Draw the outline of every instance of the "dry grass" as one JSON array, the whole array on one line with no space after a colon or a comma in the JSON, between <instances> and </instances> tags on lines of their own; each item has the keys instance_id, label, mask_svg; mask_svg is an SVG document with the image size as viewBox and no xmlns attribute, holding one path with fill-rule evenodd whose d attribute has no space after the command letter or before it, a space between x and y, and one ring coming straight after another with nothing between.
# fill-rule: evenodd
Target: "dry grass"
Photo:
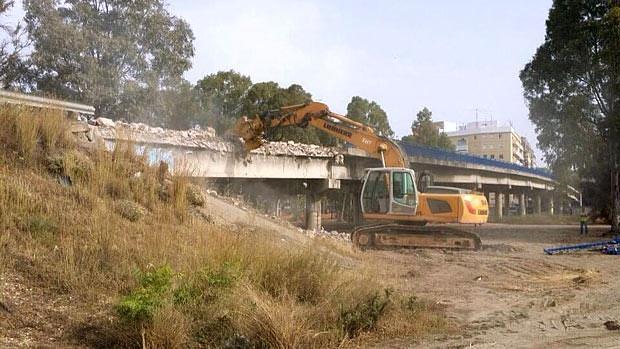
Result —
<instances>
[{"instance_id":1,"label":"dry grass","mask_svg":"<svg viewBox=\"0 0 620 349\"><path fill-rule=\"evenodd\" d=\"M343 269L334 253L327 244L292 248L266 232L235 231L209 223L194 213L199 203L186 175L169 175L164 168L147 166L145 158L134 153L131 144L118 144L113 151L78 149L68 132L68 124L59 113L4 106L0 114L0 272L17 272L13 267L18 259L29 261L37 271L36 280L51 289L70 293L83 308L98 316L104 333L115 338L101 338L94 346L112 343L127 347L141 346L140 329L144 329L146 346L150 348L175 348L204 345L212 347L303 348L328 347L359 343L348 338L343 326L343 313L359 321L368 321L363 312L356 312L384 289L367 274ZM381 336L417 336L446 326L438 309L405 302L405 297L393 294L381 309L373 313L377 321L360 331L361 338L377 338ZM140 316L123 318L116 309L122 302L141 311ZM171 272L163 284L154 288L152 276L168 268ZM112 324L103 320L116 319Z\"/></svg>"}]
</instances>

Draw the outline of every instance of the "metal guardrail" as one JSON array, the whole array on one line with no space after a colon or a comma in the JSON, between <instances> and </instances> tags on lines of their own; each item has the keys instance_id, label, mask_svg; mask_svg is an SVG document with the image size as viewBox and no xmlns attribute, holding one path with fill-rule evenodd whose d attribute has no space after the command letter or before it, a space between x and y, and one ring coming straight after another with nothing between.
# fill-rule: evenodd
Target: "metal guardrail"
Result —
<instances>
[{"instance_id":1,"label":"metal guardrail","mask_svg":"<svg viewBox=\"0 0 620 349\"><path fill-rule=\"evenodd\" d=\"M440 160L462 162L498 168L518 171L536 175L551 179L553 179L553 175L544 169L534 168L530 168L516 164L507 162L484 158L468 154L458 153L437 148L420 145L401 141L399 144L408 155L425 157Z\"/></svg>"},{"instance_id":2,"label":"metal guardrail","mask_svg":"<svg viewBox=\"0 0 620 349\"><path fill-rule=\"evenodd\" d=\"M12 92L0 89L0 103L7 103L31 106L31 107L48 108L58 109L91 116L95 114L95 109L93 106L81 104L54 99L38 97L25 94Z\"/></svg>"}]
</instances>

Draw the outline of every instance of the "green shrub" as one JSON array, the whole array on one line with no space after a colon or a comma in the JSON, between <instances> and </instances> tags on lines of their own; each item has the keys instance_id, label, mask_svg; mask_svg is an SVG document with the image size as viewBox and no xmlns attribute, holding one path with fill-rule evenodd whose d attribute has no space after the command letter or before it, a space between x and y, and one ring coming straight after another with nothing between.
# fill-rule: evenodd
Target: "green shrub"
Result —
<instances>
[{"instance_id":1,"label":"green shrub","mask_svg":"<svg viewBox=\"0 0 620 349\"><path fill-rule=\"evenodd\" d=\"M214 301L220 297L223 293L230 292L236 281L242 276L238 266L236 264L229 262L225 262L220 265L215 267L208 267L202 270L197 273L197 278L195 287L199 288L203 300L208 303Z\"/></svg>"},{"instance_id":2,"label":"green shrub","mask_svg":"<svg viewBox=\"0 0 620 349\"><path fill-rule=\"evenodd\" d=\"M136 273L139 280L139 287L126 296L122 298L116 308L119 315L122 320L128 323L143 323L151 320L156 309L160 307L166 303L172 284L172 279L173 273L169 266L165 265L151 271Z\"/></svg>"},{"instance_id":3,"label":"green shrub","mask_svg":"<svg viewBox=\"0 0 620 349\"><path fill-rule=\"evenodd\" d=\"M235 280L239 277L239 273L238 268L234 263L229 262L225 262L217 268L208 268L204 270L202 274L205 280L209 286L219 288L228 288L232 286Z\"/></svg>"},{"instance_id":4,"label":"green shrub","mask_svg":"<svg viewBox=\"0 0 620 349\"><path fill-rule=\"evenodd\" d=\"M357 336L360 332L372 330L374 329L379 319L384 313L386 307L389 303L392 292L390 289L385 289L383 297L378 293L374 293L367 298L349 308L341 308L340 313L340 321L342 328L346 335L350 338Z\"/></svg>"},{"instance_id":5,"label":"green shrub","mask_svg":"<svg viewBox=\"0 0 620 349\"><path fill-rule=\"evenodd\" d=\"M26 225L26 229L31 233L35 235L43 235L49 233L56 233L58 230L58 228L52 221L45 217L36 215L38 216L33 216L28 219Z\"/></svg>"},{"instance_id":6,"label":"green shrub","mask_svg":"<svg viewBox=\"0 0 620 349\"><path fill-rule=\"evenodd\" d=\"M175 305L190 305L195 303L199 299L202 294L201 290L193 284L188 283L180 286L174 290L172 298Z\"/></svg>"}]
</instances>

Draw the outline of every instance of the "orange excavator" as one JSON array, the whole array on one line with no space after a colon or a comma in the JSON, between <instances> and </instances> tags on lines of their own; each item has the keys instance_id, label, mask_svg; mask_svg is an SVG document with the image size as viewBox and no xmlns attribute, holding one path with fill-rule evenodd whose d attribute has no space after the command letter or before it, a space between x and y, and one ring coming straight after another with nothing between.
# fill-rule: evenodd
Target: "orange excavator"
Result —
<instances>
[{"instance_id":1,"label":"orange excavator","mask_svg":"<svg viewBox=\"0 0 620 349\"><path fill-rule=\"evenodd\" d=\"M469 249L478 250L481 246L481 241L478 235L450 226L431 223L448 223L479 224L486 223L488 218L488 204L484 195L459 188L439 187L422 192L417 191L415 172L409 168L407 158L397 143L376 133L371 127L330 111L327 105L317 102L311 102L305 104L288 106L249 118L244 116L237 121L232 130L233 135L242 139L246 151L258 148L265 142L264 134L276 128L287 126L305 127L312 126L349 143L365 151L371 156L381 160L383 167L366 169L361 189L360 204L364 224L356 227L352 234L352 243L361 248L394 248L403 247Z\"/></svg>"}]
</instances>

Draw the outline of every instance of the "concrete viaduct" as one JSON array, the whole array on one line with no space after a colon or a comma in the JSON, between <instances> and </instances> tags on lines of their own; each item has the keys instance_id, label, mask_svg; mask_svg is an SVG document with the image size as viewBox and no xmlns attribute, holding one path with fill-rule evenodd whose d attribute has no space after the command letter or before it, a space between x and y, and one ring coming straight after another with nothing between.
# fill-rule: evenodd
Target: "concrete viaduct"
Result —
<instances>
[{"instance_id":1,"label":"concrete viaduct","mask_svg":"<svg viewBox=\"0 0 620 349\"><path fill-rule=\"evenodd\" d=\"M244 156L223 149L149 142L137 143L138 152L145 152L151 163L166 161L172 170L181 169L193 177L214 180L231 180L279 183L283 186L293 183L302 184L313 207L320 207L321 192L331 189L346 189L357 186L365 168L380 167L380 162L355 148L348 148L335 152L297 152L287 148L286 143L279 149L254 151ZM569 197L575 198L578 194L559 189L558 184L548 173L539 169L526 168L518 165L411 144L400 144L408 155L411 166L419 176L430 174L433 185L450 186L476 190L486 195L491 207L491 215L498 218L510 213L521 215L561 212L563 203L568 202ZM114 143L114 139L105 139L109 147Z\"/></svg>"},{"instance_id":2,"label":"concrete viaduct","mask_svg":"<svg viewBox=\"0 0 620 349\"><path fill-rule=\"evenodd\" d=\"M145 152L152 163L166 161L173 170L183 169L194 177L214 180L223 179L254 182L275 181L276 185L302 185L310 202L305 216L316 215L316 209L320 210L320 197L328 189L356 189L365 167L380 167L380 162L355 149L345 149L337 154L331 151L315 151L318 147L307 146L305 151L296 152L294 146L255 151L244 157L219 146L206 146L194 144L181 144L160 140L155 137L145 141L132 140L140 151ZM518 207L517 215L528 215L528 206L534 214L562 212L564 203L570 199L578 201L579 192L571 188L558 188L558 183L546 172L536 169L527 168L514 164L410 144L400 144L408 156L411 168L434 184L472 189L482 192L486 195L491 207L491 214L498 218L510 212L512 207ZM10 103L63 110L71 117L79 116L83 119L92 119L95 109L91 106L0 90L0 103ZM115 133L104 133L100 136L110 147L116 140ZM90 129L84 122L83 127L78 127L80 133Z\"/></svg>"}]
</instances>

